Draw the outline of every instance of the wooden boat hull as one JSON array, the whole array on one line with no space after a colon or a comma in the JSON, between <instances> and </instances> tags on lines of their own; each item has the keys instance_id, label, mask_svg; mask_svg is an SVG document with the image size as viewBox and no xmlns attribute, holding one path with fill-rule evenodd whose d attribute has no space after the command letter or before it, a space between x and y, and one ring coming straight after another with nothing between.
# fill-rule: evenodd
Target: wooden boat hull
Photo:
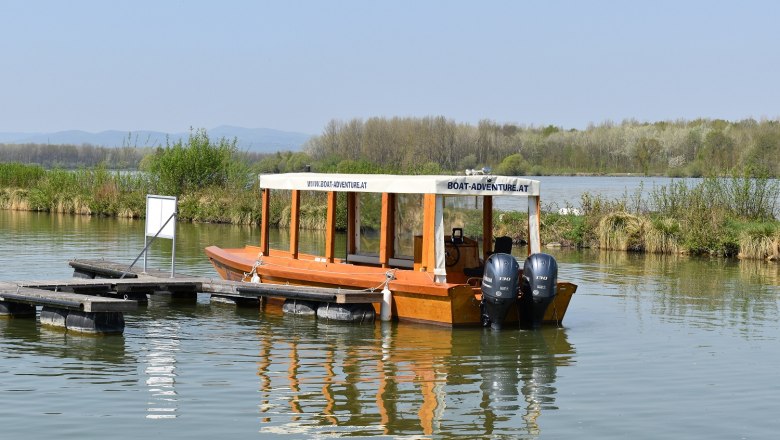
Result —
<instances>
[{"instance_id":1,"label":"wooden boat hull","mask_svg":"<svg viewBox=\"0 0 780 440\"><path fill-rule=\"evenodd\" d=\"M481 325L479 302L481 298L481 291L479 287L467 284L451 283L435 283L430 273L406 269L392 269L347 263L337 259L331 262L315 256L298 254L297 259L282 251L271 250L269 255L260 256L260 248L255 246L233 249L222 249L212 245L204 250L212 264L224 280L249 281L256 273L261 283L286 284L310 286L382 290L389 274L393 279L387 284L393 295L392 316L401 321L414 321L449 326ZM572 296L576 290L575 284L558 282L558 293L545 315L544 322L548 324L560 325ZM508 321L518 314L510 310ZM379 304L374 304L375 309L379 314ZM270 304L284 302L276 300Z\"/></svg>"}]
</instances>

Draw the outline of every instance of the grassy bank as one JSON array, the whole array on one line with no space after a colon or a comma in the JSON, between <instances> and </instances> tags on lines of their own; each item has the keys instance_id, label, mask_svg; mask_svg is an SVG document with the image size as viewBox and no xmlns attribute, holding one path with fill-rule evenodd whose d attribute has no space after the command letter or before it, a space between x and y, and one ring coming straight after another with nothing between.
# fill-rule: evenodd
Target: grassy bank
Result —
<instances>
[{"instance_id":1,"label":"grassy bank","mask_svg":"<svg viewBox=\"0 0 780 440\"><path fill-rule=\"evenodd\" d=\"M582 202L583 216L563 216L549 213L543 217L543 229L552 227L557 237L565 243L583 247L595 247L604 249L655 253L703 255L778 260L780 256L780 223L777 219L780 209L777 205L780 188L777 181L736 176L729 178L708 178L696 185L690 185L685 181L679 181L667 186L653 188L648 199L643 199L637 195L625 197L619 200L608 200L585 193Z\"/></svg>"},{"instance_id":2,"label":"grassy bank","mask_svg":"<svg viewBox=\"0 0 780 440\"><path fill-rule=\"evenodd\" d=\"M146 194L158 193L152 182L144 175L125 175L100 169L85 169L76 171L55 170L45 171L37 178L22 185L9 185L0 178L0 209L132 218L144 218ZM256 191L250 188L237 192L226 188L211 186L179 195L179 218L183 221L239 224L259 224L260 209ZM8 164L0 164L1 173Z\"/></svg>"}]
</instances>

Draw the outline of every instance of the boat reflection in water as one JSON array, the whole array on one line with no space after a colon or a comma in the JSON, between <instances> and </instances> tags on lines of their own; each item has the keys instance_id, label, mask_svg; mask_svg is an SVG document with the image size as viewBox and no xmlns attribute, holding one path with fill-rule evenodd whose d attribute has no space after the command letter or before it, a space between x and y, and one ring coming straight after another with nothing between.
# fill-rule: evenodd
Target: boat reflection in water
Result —
<instances>
[{"instance_id":1,"label":"boat reflection in water","mask_svg":"<svg viewBox=\"0 0 780 440\"><path fill-rule=\"evenodd\" d=\"M571 364L575 348L567 342L565 329L551 328L534 331L513 331L493 332L479 328L453 330L439 327L384 323L373 326L348 326L290 316L272 316L284 322L284 326L263 326L258 333L260 348L258 367L260 402L260 433L351 436L392 435L538 435L542 430L540 419L545 409L555 409L557 368ZM277 331L286 328L289 333L283 336Z\"/></svg>"}]
</instances>

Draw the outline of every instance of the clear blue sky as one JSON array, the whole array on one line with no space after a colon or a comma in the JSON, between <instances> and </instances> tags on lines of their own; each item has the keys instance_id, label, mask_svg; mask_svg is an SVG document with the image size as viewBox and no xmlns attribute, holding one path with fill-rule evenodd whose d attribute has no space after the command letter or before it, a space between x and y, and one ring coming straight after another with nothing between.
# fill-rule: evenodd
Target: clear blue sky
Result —
<instances>
[{"instance_id":1,"label":"clear blue sky","mask_svg":"<svg viewBox=\"0 0 780 440\"><path fill-rule=\"evenodd\" d=\"M588 123L635 118L644 121L705 117L731 119L780 117L780 1L421 1L77 1L4 0L0 5L0 131L137 130L185 131L191 126L209 128L224 124L272 128L318 134L330 119L439 115L470 124L486 118L499 122L585 128Z\"/></svg>"}]
</instances>

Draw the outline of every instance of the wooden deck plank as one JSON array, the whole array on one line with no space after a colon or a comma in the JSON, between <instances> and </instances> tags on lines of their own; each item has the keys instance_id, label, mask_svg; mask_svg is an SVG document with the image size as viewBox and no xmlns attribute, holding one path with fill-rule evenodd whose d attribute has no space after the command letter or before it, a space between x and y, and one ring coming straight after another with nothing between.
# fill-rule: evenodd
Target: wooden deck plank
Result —
<instances>
[{"instance_id":1,"label":"wooden deck plank","mask_svg":"<svg viewBox=\"0 0 780 440\"><path fill-rule=\"evenodd\" d=\"M330 302L343 304L350 303L371 303L380 302L382 298L381 292L370 292L332 288L325 288L305 286L299 286L272 284L253 284L245 283L245 285L238 287L237 291L243 296L255 297L262 296Z\"/></svg>"},{"instance_id":2,"label":"wooden deck plank","mask_svg":"<svg viewBox=\"0 0 780 440\"><path fill-rule=\"evenodd\" d=\"M127 265L123 265L114 262L99 260L73 260L68 263L71 267L78 271L87 272L93 272L112 278L121 278L124 274L124 278L135 278L138 276L132 271L127 271Z\"/></svg>"},{"instance_id":3,"label":"wooden deck plank","mask_svg":"<svg viewBox=\"0 0 780 440\"><path fill-rule=\"evenodd\" d=\"M108 289L114 289L120 286L145 287L163 289L168 286L200 288L202 278L193 277L168 279L149 277L140 277L142 278L122 279L105 279L101 278L91 279L82 279L78 278L58 280L29 280L13 281L14 284L25 287L45 289L72 288L83 288L104 287Z\"/></svg>"},{"instance_id":4,"label":"wooden deck plank","mask_svg":"<svg viewBox=\"0 0 780 440\"><path fill-rule=\"evenodd\" d=\"M233 281L208 278L203 278L201 280L202 292L207 293L233 295L238 297L243 296L238 293L238 288L247 285L247 283L239 281Z\"/></svg>"},{"instance_id":5,"label":"wooden deck plank","mask_svg":"<svg viewBox=\"0 0 780 440\"><path fill-rule=\"evenodd\" d=\"M115 262L106 260L74 259L67 263L76 270L83 272L92 272L102 276L108 276L110 279L119 278L125 273L125 279L130 278L152 277L157 278L170 278L170 271L148 268L144 274L142 267L135 267L127 271L128 264ZM184 274L176 274L175 279L191 276Z\"/></svg>"},{"instance_id":6,"label":"wooden deck plank","mask_svg":"<svg viewBox=\"0 0 780 440\"><path fill-rule=\"evenodd\" d=\"M110 298L65 292L60 292L19 286L12 283L0 282L0 301L8 301L34 305L51 306L88 312L123 312L136 310L138 306L136 301Z\"/></svg>"}]
</instances>

